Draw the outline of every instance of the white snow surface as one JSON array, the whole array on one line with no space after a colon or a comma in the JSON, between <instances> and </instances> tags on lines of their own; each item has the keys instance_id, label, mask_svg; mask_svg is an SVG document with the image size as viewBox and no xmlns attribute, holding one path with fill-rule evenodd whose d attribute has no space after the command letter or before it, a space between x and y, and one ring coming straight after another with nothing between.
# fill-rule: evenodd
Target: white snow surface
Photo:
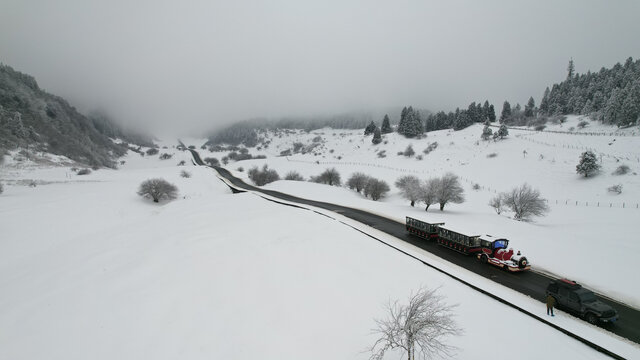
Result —
<instances>
[{"instance_id":1,"label":"white snow surface","mask_svg":"<svg viewBox=\"0 0 640 360\"><path fill-rule=\"evenodd\" d=\"M456 359L485 359L499 352L529 359L548 357L551 348L554 358L600 359L605 356L527 316L478 293L407 256L339 222L343 221L544 317L543 303L502 287L371 228L325 211L327 217L308 211L276 204L252 193L232 194L210 168L192 166L188 153L175 150L167 143L171 161L129 153L119 170L98 170L80 177L64 166L6 159L0 177L5 189L0 198L0 359L294 359L368 359L375 319L385 317L383 305L391 299L403 300L420 287L438 288L450 304L457 304L456 319L465 333L448 341L459 348ZM405 215L444 221L484 232L506 235L534 264L552 272L587 279L591 286L612 290L637 304L637 285L609 278L624 261L605 264L585 246L575 246L578 241L601 247L602 240L588 231L598 219L612 228L604 241L627 245L626 252L606 254L631 257L638 245L631 241L631 222L639 214L633 209L553 206L551 215L528 224L497 215L486 205L490 191L473 192L467 183L467 203L448 206L444 212L412 208L393 191L383 202L372 202L349 190L304 182L279 181L267 187L310 197L360 207L403 221ZM387 160L374 157L373 148L356 133L329 129L323 133L349 133L328 146L336 151L317 156L294 156L288 160L309 161L301 164L275 157L229 164L230 169L266 163L282 174L293 168L306 176L317 174L327 166L313 161L357 162L412 169L427 177L450 168L466 178L498 186L512 186L508 181L492 184L490 171L474 174L496 159L523 155L512 150L524 141L514 136L481 149L473 145L479 127L456 133L440 132L418 141L387 135ZM550 320L628 358L640 358L640 347L560 312ZM159 176L179 186L179 198L155 204L135 194L140 181ZM365 165L332 165L339 169L345 179L351 171L365 171L391 182L402 172ZM425 142L438 138L440 147L420 161L395 156L410 141L418 153ZM460 165L453 147L445 138L475 150L466 165ZM612 180L571 178L572 162L565 176L568 182L609 184ZM626 175L624 198L633 200L635 175ZM565 196L596 195L566 184ZM273 138L267 155L294 137ZM513 161L503 175L516 177L519 162ZM563 266L560 251L572 249L567 261L579 267ZM499 152L498 158L486 159L483 154L488 150ZM546 183L529 182L547 195ZM526 158L526 169L544 161ZM179 177L180 170L191 172L192 178ZM399 359L400 352L391 352L386 358ZM581 260L601 269L592 272ZM200 147L202 139L186 141ZM633 278L623 271L614 277ZM188 166L175 166L183 158ZM542 241L540 235L554 237ZM344 156L340 161L329 156ZM35 180L37 187L26 186Z\"/></svg>"}]
</instances>

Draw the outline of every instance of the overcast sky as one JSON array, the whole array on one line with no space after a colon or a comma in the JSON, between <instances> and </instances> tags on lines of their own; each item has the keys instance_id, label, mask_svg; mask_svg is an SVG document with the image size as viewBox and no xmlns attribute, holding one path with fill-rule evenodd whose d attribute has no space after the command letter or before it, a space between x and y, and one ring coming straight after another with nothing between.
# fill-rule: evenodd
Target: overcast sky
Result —
<instances>
[{"instance_id":1,"label":"overcast sky","mask_svg":"<svg viewBox=\"0 0 640 360\"><path fill-rule=\"evenodd\" d=\"M533 95L537 104L546 86L565 78L567 63L572 56L578 72L594 71L640 56L640 0L518 1L426 1L272 0L268 1L162 0L0 0L0 61L35 77L43 89L64 97L84 112L100 106L123 121L140 124L167 124L208 127L248 118L327 114L408 105L438 111L465 107L472 101L488 99L500 110L504 99L523 104Z\"/></svg>"}]
</instances>

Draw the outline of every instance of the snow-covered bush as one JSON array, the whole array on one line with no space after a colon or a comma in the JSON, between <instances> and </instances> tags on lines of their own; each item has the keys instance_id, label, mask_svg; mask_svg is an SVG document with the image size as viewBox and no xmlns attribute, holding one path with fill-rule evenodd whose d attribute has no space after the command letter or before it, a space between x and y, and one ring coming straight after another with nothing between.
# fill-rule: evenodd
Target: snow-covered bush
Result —
<instances>
[{"instance_id":1,"label":"snow-covered bush","mask_svg":"<svg viewBox=\"0 0 640 360\"><path fill-rule=\"evenodd\" d=\"M438 147L438 142L432 142L434 143L430 143L423 151L424 154L428 154L434 150Z\"/></svg>"},{"instance_id":2,"label":"snow-covered bush","mask_svg":"<svg viewBox=\"0 0 640 360\"><path fill-rule=\"evenodd\" d=\"M408 175L399 178L396 180L395 185L400 191L402 197L410 201L410 205L414 206L416 201L420 200L421 196L421 187L420 180L416 177L412 175Z\"/></svg>"},{"instance_id":3,"label":"snow-covered bush","mask_svg":"<svg viewBox=\"0 0 640 360\"><path fill-rule=\"evenodd\" d=\"M167 160L172 158L172 155L167 153L164 153L159 156L159 159L163 160Z\"/></svg>"},{"instance_id":4,"label":"snow-covered bush","mask_svg":"<svg viewBox=\"0 0 640 360\"><path fill-rule=\"evenodd\" d=\"M278 174L275 170L267 168L269 166L265 164L261 170L256 167L251 168L248 173L250 179L258 186L261 186L281 179Z\"/></svg>"},{"instance_id":5,"label":"snow-covered bush","mask_svg":"<svg viewBox=\"0 0 640 360\"><path fill-rule=\"evenodd\" d=\"M458 176L452 173L448 173L441 177L438 181L436 192L436 202L440 204L440 209L442 212L446 204L451 203L461 203L465 201L464 194L464 190L460 184Z\"/></svg>"},{"instance_id":6,"label":"snow-covered bush","mask_svg":"<svg viewBox=\"0 0 640 360\"><path fill-rule=\"evenodd\" d=\"M618 184L607 188L608 192L611 192L617 194L621 194L622 192L622 184Z\"/></svg>"},{"instance_id":7,"label":"snow-covered bush","mask_svg":"<svg viewBox=\"0 0 640 360\"><path fill-rule=\"evenodd\" d=\"M624 164L619 166L618 167L612 174L613 175L624 175L630 172L630 167Z\"/></svg>"},{"instance_id":8,"label":"snow-covered bush","mask_svg":"<svg viewBox=\"0 0 640 360\"><path fill-rule=\"evenodd\" d=\"M585 128L588 124L589 123L585 120L581 120L583 121L580 121L577 125L578 128L581 129Z\"/></svg>"},{"instance_id":9,"label":"snow-covered bush","mask_svg":"<svg viewBox=\"0 0 640 360\"><path fill-rule=\"evenodd\" d=\"M137 194L141 196L153 199L154 202L158 202L162 199L169 199L167 200L175 199L177 196L178 188L174 185L161 178L155 178L153 179L149 179L141 183L138 190Z\"/></svg>"},{"instance_id":10,"label":"snow-covered bush","mask_svg":"<svg viewBox=\"0 0 640 360\"><path fill-rule=\"evenodd\" d=\"M415 153L415 152L411 144L410 143L404 151L403 154L405 157L412 157Z\"/></svg>"},{"instance_id":11,"label":"snow-covered bush","mask_svg":"<svg viewBox=\"0 0 640 360\"><path fill-rule=\"evenodd\" d=\"M304 181L304 179L302 175L295 171L289 171L285 176L284 180L299 181Z\"/></svg>"},{"instance_id":12,"label":"snow-covered bush","mask_svg":"<svg viewBox=\"0 0 640 360\"><path fill-rule=\"evenodd\" d=\"M497 157L498 154L496 153L491 153L486 156L488 158L492 158Z\"/></svg>"},{"instance_id":13,"label":"snow-covered bush","mask_svg":"<svg viewBox=\"0 0 640 360\"><path fill-rule=\"evenodd\" d=\"M490 200L489 205L490 206L498 213L496 214L501 214L501 213L503 209L503 203L504 199L503 198L503 194L498 194Z\"/></svg>"},{"instance_id":14,"label":"snow-covered bush","mask_svg":"<svg viewBox=\"0 0 640 360\"><path fill-rule=\"evenodd\" d=\"M364 194L367 198L370 196L372 200L376 201L385 196L390 189L388 185L385 181L369 177L364 189Z\"/></svg>"},{"instance_id":15,"label":"snow-covered bush","mask_svg":"<svg viewBox=\"0 0 640 360\"><path fill-rule=\"evenodd\" d=\"M0 195L2 193L4 189L3 190L3 185L4 184L0 183Z\"/></svg>"},{"instance_id":16,"label":"snow-covered bush","mask_svg":"<svg viewBox=\"0 0 640 360\"><path fill-rule=\"evenodd\" d=\"M180 174L181 177L186 178L190 178L191 176L192 175L188 172L184 170L182 170Z\"/></svg>"},{"instance_id":17,"label":"snow-covered bush","mask_svg":"<svg viewBox=\"0 0 640 360\"><path fill-rule=\"evenodd\" d=\"M78 170L77 175L86 175L91 173L91 170L87 168L83 168L83 169Z\"/></svg>"},{"instance_id":18,"label":"snow-covered bush","mask_svg":"<svg viewBox=\"0 0 640 360\"><path fill-rule=\"evenodd\" d=\"M210 166L220 166L220 163L218 159L213 157L206 157L204 160L204 162Z\"/></svg>"},{"instance_id":19,"label":"snow-covered bush","mask_svg":"<svg viewBox=\"0 0 640 360\"><path fill-rule=\"evenodd\" d=\"M346 184L348 188L357 191L358 193L362 191L365 187L369 178L369 176L365 174L360 172L356 172L348 179Z\"/></svg>"},{"instance_id":20,"label":"snow-covered bush","mask_svg":"<svg viewBox=\"0 0 640 360\"><path fill-rule=\"evenodd\" d=\"M310 181L320 183L326 184L332 186L341 186L341 178L339 172L335 168L326 169L326 170L318 176L311 177Z\"/></svg>"},{"instance_id":21,"label":"snow-covered bush","mask_svg":"<svg viewBox=\"0 0 640 360\"><path fill-rule=\"evenodd\" d=\"M151 148L146 151L146 152L147 155L152 156L150 155L155 155L159 153L159 150L155 148Z\"/></svg>"}]
</instances>

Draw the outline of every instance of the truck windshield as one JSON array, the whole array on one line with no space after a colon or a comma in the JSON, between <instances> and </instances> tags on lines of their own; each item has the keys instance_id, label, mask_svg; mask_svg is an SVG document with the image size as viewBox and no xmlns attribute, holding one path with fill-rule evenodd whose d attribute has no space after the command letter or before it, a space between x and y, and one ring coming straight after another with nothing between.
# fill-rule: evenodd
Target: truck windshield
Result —
<instances>
[{"instance_id":1,"label":"truck windshield","mask_svg":"<svg viewBox=\"0 0 640 360\"><path fill-rule=\"evenodd\" d=\"M494 243L494 249L506 248L508 243L508 241L503 239L504 240L496 240Z\"/></svg>"}]
</instances>

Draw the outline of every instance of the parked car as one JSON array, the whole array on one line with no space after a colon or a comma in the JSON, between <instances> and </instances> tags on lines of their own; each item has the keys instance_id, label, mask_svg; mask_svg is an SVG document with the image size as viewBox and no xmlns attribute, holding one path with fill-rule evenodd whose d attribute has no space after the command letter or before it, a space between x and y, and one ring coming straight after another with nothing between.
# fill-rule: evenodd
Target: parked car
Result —
<instances>
[{"instance_id":1,"label":"parked car","mask_svg":"<svg viewBox=\"0 0 640 360\"><path fill-rule=\"evenodd\" d=\"M599 322L604 322L609 323L614 322L618 319L618 315L615 309L597 299L594 293L573 281L565 279L551 281L546 290L546 294L552 296L555 300L557 308L558 307L580 316L592 324L596 324Z\"/></svg>"}]
</instances>

